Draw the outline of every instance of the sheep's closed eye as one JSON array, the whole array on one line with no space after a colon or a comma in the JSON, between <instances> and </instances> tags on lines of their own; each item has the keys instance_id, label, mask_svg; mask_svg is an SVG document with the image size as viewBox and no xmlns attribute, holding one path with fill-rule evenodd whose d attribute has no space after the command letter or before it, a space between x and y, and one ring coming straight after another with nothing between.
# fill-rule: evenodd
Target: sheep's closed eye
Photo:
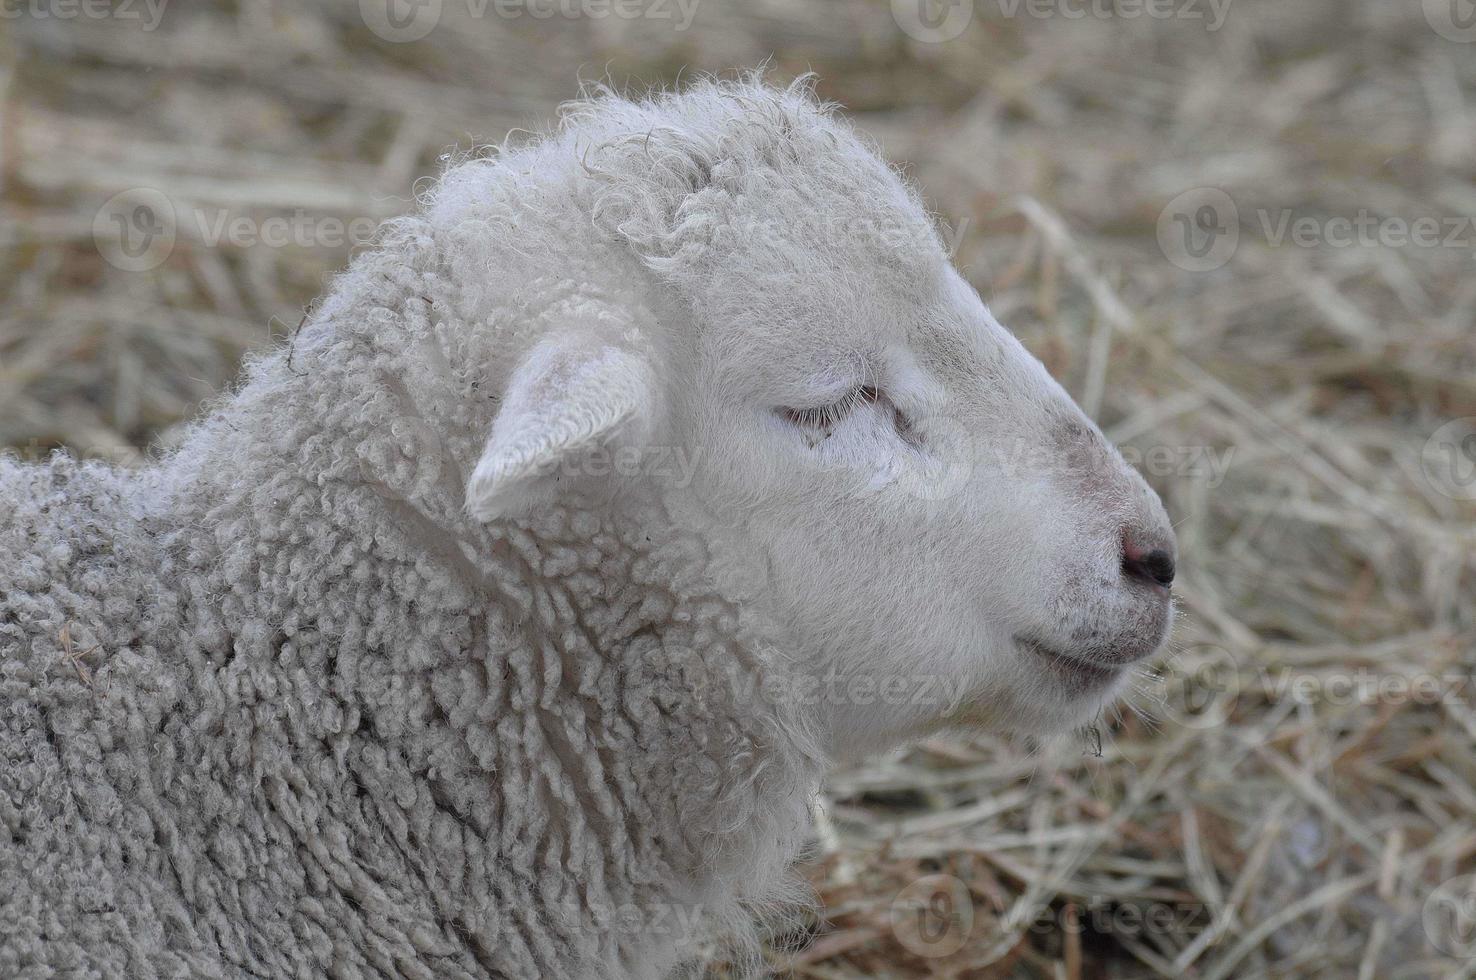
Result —
<instances>
[{"instance_id":1,"label":"sheep's closed eye","mask_svg":"<svg viewBox=\"0 0 1476 980\"><path fill-rule=\"evenodd\" d=\"M882 407L890 417L897 435L905 442L916 447L917 442L911 423L883 392L871 385L858 385L835 403L809 408L781 408L776 411L783 419L803 432L810 438L812 446L829 438L835 428L860 407L874 405Z\"/></svg>"},{"instance_id":2,"label":"sheep's closed eye","mask_svg":"<svg viewBox=\"0 0 1476 980\"><path fill-rule=\"evenodd\" d=\"M839 400L831 404L807 408L784 407L778 411L790 423L809 430L826 433L846 417L858 406L864 404L873 404L879 400L881 394L873 387L862 385L852 390Z\"/></svg>"}]
</instances>

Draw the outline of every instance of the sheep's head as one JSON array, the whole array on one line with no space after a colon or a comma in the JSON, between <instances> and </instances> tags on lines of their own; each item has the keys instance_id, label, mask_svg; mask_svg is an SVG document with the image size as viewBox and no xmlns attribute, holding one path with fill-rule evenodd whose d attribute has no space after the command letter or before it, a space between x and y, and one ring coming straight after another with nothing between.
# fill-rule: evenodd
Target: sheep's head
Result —
<instances>
[{"instance_id":1,"label":"sheep's head","mask_svg":"<svg viewBox=\"0 0 1476 980\"><path fill-rule=\"evenodd\" d=\"M837 752L860 751L949 726L1045 732L1087 723L1169 633L1175 543L1157 496L956 272L915 195L857 138L800 94L706 87L647 107L621 103L632 139L608 138L584 163L599 186L595 220L643 264L645 312L546 338L523 360L469 493L472 510L492 517L559 490L528 478L538 460L608 446L669 445L697 464L660 490L677 512L696 516L766 581L768 610L793 639L823 729Z\"/></svg>"}]
</instances>

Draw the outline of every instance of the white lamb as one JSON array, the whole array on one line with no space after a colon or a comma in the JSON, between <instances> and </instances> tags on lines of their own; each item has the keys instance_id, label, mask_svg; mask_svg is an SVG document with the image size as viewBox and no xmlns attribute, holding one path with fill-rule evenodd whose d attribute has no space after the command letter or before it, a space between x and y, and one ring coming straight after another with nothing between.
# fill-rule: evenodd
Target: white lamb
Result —
<instances>
[{"instance_id":1,"label":"white lamb","mask_svg":"<svg viewBox=\"0 0 1476 980\"><path fill-rule=\"evenodd\" d=\"M798 87L778 92L749 79L633 102L606 93L574 106L558 132L534 145L450 168L418 215L400 220L340 278L291 346L252 363L243 386L194 427L179 451L136 473L58 458L40 466L0 460L0 977L659 977L680 966L709 927L742 935L753 910L794 894L785 873L806 833L807 802L829 761L953 727L1044 732L1087 722L1169 630L1174 540L1158 499L953 270L918 198L848 127Z\"/></svg>"}]
</instances>

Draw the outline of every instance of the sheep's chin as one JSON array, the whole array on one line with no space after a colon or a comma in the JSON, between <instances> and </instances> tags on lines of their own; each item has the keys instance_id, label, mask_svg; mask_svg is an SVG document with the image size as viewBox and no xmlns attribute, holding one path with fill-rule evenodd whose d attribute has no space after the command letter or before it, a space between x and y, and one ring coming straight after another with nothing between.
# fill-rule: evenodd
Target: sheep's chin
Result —
<instances>
[{"instance_id":1,"label":"sheep's chin","mask_svg":"<svg viewBox=\"0 0 1476 980\"><path fill-rule=\"evenodd\" d=\"M1085 693L1075 695L1059 694L1053 698L1042 698L1023 710L1012 727L1012 734L1040 738L1066 735L1097 722L1105 709L1115 701L1125 686L1129 671L1123 670L1106 685Z\"/></svg>"},{"instance_id":2,"label":"sheep's chin","mask_svg":"<svg viewBox=\"0 0 1476 980\"><path fill-rule=\"evenodd\" d=\"M1115 702L1128 684L1133 668L1126 667L1092 684L1066 682L1043 676L1039 664L1022 665L1022 670L1005 689L996 688L965 699L954 711L915 735L923 736L949 733L963 735L986 731L999 735L1037 740L1069 735L1095 723L1106 708Z\"/></svg>"},{"instance_id":3,"label":"sheep's chin","mask_svg":"<svg viewBox=\"0 0 1476 980\"><path fill-rule=\"evenodd\" d=\"M1106 690L1115 690L1127 670L1126 665L1103 665L1088 662L1029 641L1017 641L1017 646L1029 669L1040 671L1053 684L1059 686L1070 699L1091 698Z\"/></svg>"},{"instance_id":4,"label":"sheep's chin","mask_svg":"<svg viewBox=\"0 0 1476 980\"><path fill-rule=\"evenodd\" d=\"M1087 665L1069 658L1031 650L1023 654L1024 665L1032 675L1031 681L1019 690L1012 733L1035 737L1046 737L1065 734L1091 724L1099 718L1105 709L1114 703L1128 686L1135 667L1130 664L1114 667Z\"/></svg>"}]
</instances>

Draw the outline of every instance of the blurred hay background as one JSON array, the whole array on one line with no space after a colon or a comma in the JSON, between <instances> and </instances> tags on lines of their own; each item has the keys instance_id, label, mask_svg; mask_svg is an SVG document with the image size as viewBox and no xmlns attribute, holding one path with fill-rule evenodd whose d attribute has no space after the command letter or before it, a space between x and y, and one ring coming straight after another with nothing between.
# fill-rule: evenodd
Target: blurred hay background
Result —
<instances>
[{"instance_id":1,"label":"blurred hay background","mask_svg":"<svg viewBox=\"0 0 1476 980\"><path fill-rule=\"evenodd\" d=\"M34 454L61 445L131 463L231 380L243 352L282 341L349 252L346 223L399 213L444 152L546 124L582 76L636 87L770 60L776 81L807 71L916 179L957 245L957 260L997 311L1149 473L1178 523L1185 560L1176 654L1123 713L1047 757L989 738L932 741L835 775L827 787L811 875L828 917L774 941L773 968L800 977L1476 977L1465 876L1476 870L1476 508L1472 428L1441 426L1476 415L1476 50L1436 1L1232 0L1218 29L1208 0L1154 6L983 0L927 9L970 13L966 28L917 18L913 0L699 0L685 30L677 4L643 0L643 16L499 17L496 6L448 0L424 39L387 41L355 3L168 2L159 20L142 0L88 8L57 0L13 0L0 26L0 442ZM173 247L121 264L105 201L123 192L166 195L176 217ZM1439 222L1439 244L1401 244L1394 230L1424 217ZM1375 240L1344 244L1337 219L1377 221ZM1282 219L1311 221L1309 235L1279 238ZM1222 235L1204 257L1186 234ZM300 229L268 243L271 218Z\"/></svg>"}]
</instances>

